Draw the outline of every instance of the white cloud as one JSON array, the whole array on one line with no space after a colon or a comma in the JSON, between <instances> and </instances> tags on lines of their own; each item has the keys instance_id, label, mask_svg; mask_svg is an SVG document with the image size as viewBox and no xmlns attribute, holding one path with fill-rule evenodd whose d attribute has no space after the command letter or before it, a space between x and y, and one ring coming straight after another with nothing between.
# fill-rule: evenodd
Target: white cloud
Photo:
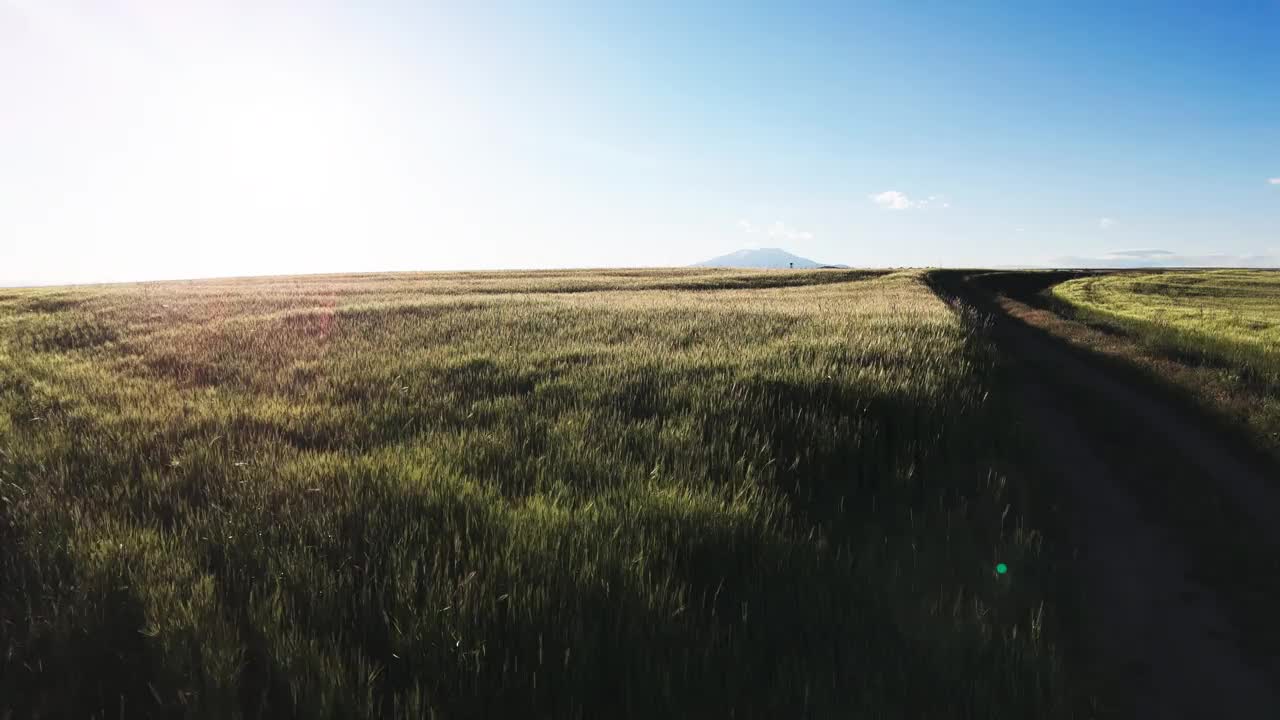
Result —
<instances>
[{"instance_id":1,"label":"white cloud","mask_svg":"<svg viewBox=\"0 0 1280 720\"><path fill-rule=\"evenodd\" d=\"M1268 179L1268 183L1274 185L1280 185L1280 177L1273 177L1275 178L1270 178Z\"/></svg>"},{"instance_id":2,"label":"white cloud","mask_svg":"<svg viewBox=\"0 0 1280 720\"><path fill-rule=\"evenodd\" d=\"M871 201L882 208L892 210L902 210L911 208L917 206L908 197L905 193L891 190L867 196Z\"/></svg>"},{"instance_id":3,"label":"white cloud","mask_svg":"<svg viewBox=\"0 0 1280 720\"><path fill-rule=\"evenodd\" d=\"M805 240L809 240L813 238L812 233L791 227L780 221L776 221L773 225L769 227L768 234L771 239L776 239L790 241Z\"/></svg>"},{"instance_id":4,"label":"white cloud","mask_svg":"<svg viewBox=\"0 0 1280 720\"><path fill-rule=\"evenodd\" d=\"M810 232L795 228L781 221L777 221L767 226L758 225L746 219L741 219L738 223L739 228L746 234L764 234L772 240L793 241L801 241L810 240L815 236Z\"/></svg>"},{"instance_id":5,"label":"white cloud","mask_svg":"<svg viewBox=\"0 0 1280 720\"><path fill-rule=\"evenodd\" d=\"M1103 217L1098 220L1098 227L1103 230L1107 230L1115 226L1116 222L1113 218Z\"/></svg>"},{"instance_id":6,"label":"white cloud","mask_svg":"<svg viewBox=\"0 0 1280 720\"><path fill-rule=\"evenodd\" d=\"M867 197L875 204L884 209L893 210L902 210L935 206L946 209L950 207L949 199L942 195L930 195L921 200L913 200L906 194L900 191L891 190L872 194Z\"/></svg>"}]
</instances>

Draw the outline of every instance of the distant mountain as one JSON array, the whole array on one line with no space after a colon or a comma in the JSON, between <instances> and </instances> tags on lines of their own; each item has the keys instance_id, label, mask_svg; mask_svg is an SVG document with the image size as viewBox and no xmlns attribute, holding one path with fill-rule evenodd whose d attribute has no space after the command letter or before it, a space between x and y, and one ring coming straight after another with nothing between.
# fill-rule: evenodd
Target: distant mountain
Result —
<instances>
[{"instance_id":1,"label":"distant mountain","mask_svg":"<svg viewBox=\"0 0 1280 720\"><path fill-rule=\"evenodd\" d=\"M822 267L835 267L844 268L848 266L827 265L795 255L779 248L760 248L758 249L745 249L697 263L696 267L752 268L761 269L786 269L792 267L799 269L814 269Z\"/></svg>"}]
</instances>

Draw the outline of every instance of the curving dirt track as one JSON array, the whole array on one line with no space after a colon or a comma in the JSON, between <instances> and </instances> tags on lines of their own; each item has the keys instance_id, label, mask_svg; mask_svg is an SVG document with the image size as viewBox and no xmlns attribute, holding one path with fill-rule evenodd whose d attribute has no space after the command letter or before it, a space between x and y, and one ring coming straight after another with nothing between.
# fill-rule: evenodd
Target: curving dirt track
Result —
<instances>
[{"instance_id":1,"label":"curving dirt track","mask_svg":"<svg viewBox=\"0 0 1280 720\"><path fill-rule=\"evenodd\" d=\"M1280 664L1272 657L1242 650L1242 623L1229 598L1211 586L1195 581L1197 561L1182 530L1150 511L1152 496L1134 488L1162 489L1173 467L1182 482L1207 483L1253 524L1273 552L1280 549L1280 490L1273 471L1242 456L1210 430L1204 418L1161 396L1158 391L1118 379L1105 366L1079 354L1054 337L1011 317L993 300L991 285L980 286L961 273L935 273L931 280L939 294L974 306L991 316L993 340L1010 362L1019 397L1019 416L1035 442L1043 467L1055 476L1071 549L1070 571L1079 589L1081 645L1094 670L1114 695L1131 699L1133 705L1117 711L1120 716L1146 718L1280 718Z\"/></svg>"}]
</instances>

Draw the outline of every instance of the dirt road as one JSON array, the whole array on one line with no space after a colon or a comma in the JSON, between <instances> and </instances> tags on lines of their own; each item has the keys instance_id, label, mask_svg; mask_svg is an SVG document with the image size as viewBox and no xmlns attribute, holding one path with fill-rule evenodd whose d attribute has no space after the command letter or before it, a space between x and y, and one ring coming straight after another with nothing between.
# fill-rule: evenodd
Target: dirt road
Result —
<instances>
[{"instance_id":1,"label":"dirt road","mask_svg":"<svg viewBox=\"0 0 1280 720\"><path fill-rule=\"evenodd\" d=\"M1057 340L1002 313L987 294L956 276L934 284L991 315L993 338L1013 366L1023 420L1047 471L1056 475L1072 556L1069 566L1080 591L1079 631L1085 655L1115 695L1131 698L1134 706L1120 710L1119 715L1146 718L1280 718L1280 669L1275 660L1242 650L1241 619L1229 599L1213 587L1195 582L1197 558L1183 529L1149 507L1167 479L1172 467L1182 482L1209 483L1255 525L1273 551L1280 547L1280 488L1268 479L1266 469L1253 465L1207 431L1205 421L1148 389L1115 378L1106 368L1079 356Z\"/></svg>"}]
</instances>

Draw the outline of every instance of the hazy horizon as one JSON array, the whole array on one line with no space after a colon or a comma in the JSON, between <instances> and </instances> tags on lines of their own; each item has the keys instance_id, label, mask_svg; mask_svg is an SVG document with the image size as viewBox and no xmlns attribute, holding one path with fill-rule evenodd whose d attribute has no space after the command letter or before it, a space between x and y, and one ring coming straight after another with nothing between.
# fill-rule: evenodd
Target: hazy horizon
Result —
<instances>
[{"instance_id":1,"label":"hazy horizon","mask_svg":"<svg viewBox=\"0 0 1280 720\"><path fill-rule=\"evenodd\" d=\"M1280 6L1232 2L1201 10L1150 3L1007 8L1000 4L821 4L801 9L500 4L486 9L380 2L356 9L298 3L0 0L0 251L0 286L340 272L686 266L744 248L777 247L818 262L865 267L946 266L1280 266Z\"/></svg>"},{"instance_id":2,"label":"hazy horizon","mask_svg":"<svg viewBox=\"0 0 1280 720\"><path fill-rule=\"evenodd\" d=\"M300 272L276 272L181 276L104 280L31 282L0 285L0 289L47 288L150 283L177 283L237 279L265 279L275 277L297 277L381 274L438 274L512 272L578 272L632 270L739 270L766 272L782 270L743 266L722 266L708 265L704 262L682 265L551 266L539 267L439 268L394 268ZM1000 264L966 265L850 265L837 261L815 260L826 270L924 270L931 269L1048 270L1205 270L1240 269L1280 271L1280 265L1191 264L1191 259L1176 259L1180 264L1155 264L1097 257L1098 264Z\"/></svg>"}]
</instances>

